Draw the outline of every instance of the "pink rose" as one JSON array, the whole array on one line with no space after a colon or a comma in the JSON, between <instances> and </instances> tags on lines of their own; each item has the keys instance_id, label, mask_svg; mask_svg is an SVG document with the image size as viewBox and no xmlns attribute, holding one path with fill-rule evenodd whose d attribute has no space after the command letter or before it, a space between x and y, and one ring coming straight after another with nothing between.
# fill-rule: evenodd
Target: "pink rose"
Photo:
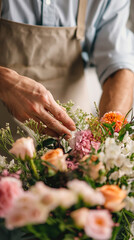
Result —
<instances>
[{"instance_id":1,"label":"pink rose","mask_svg":"<svg viewBox=\"0 0 134 240\"><path fill-rule=\"evenodd\" d=\"M89 211L88 215L86 219L86 223L84 227L84 228L86 235L96 240L107 240L111 238L112 232L112 228L114 225L114 224L111 217L110 213L106 210L89 210Z\"/></svg>"},{"instance_id":2,"label":"pink rose","mask_svg":"<svg viewBox=\"0 0 134 240\"><path fill-rule=\"evenodd\" d=\"M21 181L18 180L14 178L10 177L3 177L5 178L1 178L0 183L0 217L5 217L11 209L14 203L14 202L23 192L21 184Z\"/></svg>"},{"instance_id":3,"label":"pink rose","mask_svg":"<svg viewBox=\"0 0 134 240\"><path fill-rule=\"evenodd\" d=\"M7 228L12 230L13 229L16 227L20 227L24 226L28 224L32 224L45 223L46 219L47 220L49 213L49 209L41 203L40 199L36 195L31 193L32 192L26 191L28 192L24 192L16 201L8 215L6 217L6 226Z\"/></svg>"},{"instance_id":4,"label":"pink rose","mask_svg":"<svg viewBox=\"0 0 134 240\"><path fill-rule=\"evenodd\" d=\"M13 142L13 147L11 148L9 152L13 154L17 157L20 157L23 161L27 155L29 157L32 158L33 158L35 151L34 143L32 138L29 137L25 138L24 137L19 139L14 143Z\"/></svg>"}]
</instances>

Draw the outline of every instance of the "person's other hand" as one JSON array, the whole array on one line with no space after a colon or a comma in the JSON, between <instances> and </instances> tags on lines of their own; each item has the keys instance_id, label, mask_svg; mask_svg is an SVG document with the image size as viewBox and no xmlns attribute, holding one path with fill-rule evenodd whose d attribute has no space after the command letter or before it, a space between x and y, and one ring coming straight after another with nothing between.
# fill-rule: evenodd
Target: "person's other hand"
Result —
<instances>
[{"instance_id":1,"label":"person's other hand","mask_svg":"<svg viewBox=\"0 0 134 240\"><path fill-rule=\"evenodd\" d=\"M16 117L19 121L23 122L31 118L38 122L42 121L47 127L45 130L45 133L52 136L60 136L66 134L67 138L71 137L70 130L75 130L75 125L72 119L68 116L66 112L62 107L57 104L52 95L43 85L27 77L19 75L14 71L6 68L0 67L0 98L5 104L14 117Z\"/></svg>"}]
</instances>

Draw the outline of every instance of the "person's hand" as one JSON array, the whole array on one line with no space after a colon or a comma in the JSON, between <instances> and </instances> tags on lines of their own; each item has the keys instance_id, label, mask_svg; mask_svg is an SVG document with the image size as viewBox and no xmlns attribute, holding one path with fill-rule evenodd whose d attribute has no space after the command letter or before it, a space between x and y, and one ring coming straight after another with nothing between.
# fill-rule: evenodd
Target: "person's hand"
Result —
<instances>
[{"instance_id":1,"label":"person's hand","mask_svg":"<svg viewBox=\"0 0 134 240\"><path fill-rule=\"evenodd\" d=\"M75 125L72 119L68 116L66 112L62 107L57 104L52 95L44 86L37 82L27 77L19 75L14 71L6 68L0 67L0 98L5 104L14 117L16 117L19 121L23 122L31 118L38 122L42 122L48 127L45 129L45 133L52 136L59 136L66 134L67 139L72 136L69 130L75 130Z\"/></svg>"}]
</instances>

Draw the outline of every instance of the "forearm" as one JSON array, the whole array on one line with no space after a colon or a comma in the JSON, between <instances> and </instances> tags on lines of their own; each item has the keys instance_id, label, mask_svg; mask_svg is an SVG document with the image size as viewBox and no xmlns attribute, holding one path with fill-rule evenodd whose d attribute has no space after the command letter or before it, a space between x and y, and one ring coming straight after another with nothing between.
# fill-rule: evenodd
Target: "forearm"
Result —
<instances>
[{"instance_id":1,"label":"forearm","mask_svg":"<svg viewBox=\"0 0 134 240\"><path fill-rule=\"evenodd\" d=\"M118 111L125 115L130 109L132 107L133 97L134 77L134 73L126 69L122 69L124 70L120 70L107 79L103 87L103 92L101 98L99 107L100 111L100 115L103 116L104 113L111 111Z\"/></svg>"},{"instance_id":2,"label":"forearm","mask_svg":"<svg viewBox=\"0 0 134 240\"><path fill-rule=\"evenodd\" d=\"M2 67L0 65L0 99L3 100L4 100L4 98L8 90L12 90L10 89L15 86L19 81L19 75L13 70L8 68Z\"/></svg>"}]
</instances>

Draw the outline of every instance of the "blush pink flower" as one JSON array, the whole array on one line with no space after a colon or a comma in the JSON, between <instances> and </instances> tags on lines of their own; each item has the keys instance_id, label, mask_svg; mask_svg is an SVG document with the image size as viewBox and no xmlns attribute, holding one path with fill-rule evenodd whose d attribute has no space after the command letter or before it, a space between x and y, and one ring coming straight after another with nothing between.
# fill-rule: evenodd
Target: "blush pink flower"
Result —
<instances>
[{"instance_id":1,"label":"blush pink flower","mask_svg":"<svg viewBox=\"0 0 134 240\"><path fill-rule=\"evenodd\" d=\"M25 160L26 156L31 157L29 158L33 158L35 151L34 143L32 138L29 137L25 138L24 137L19 139L14 143L13 142L13 147L11 148L9 152L13 154L17 157L19 157L23 160Z\"/></svg>"},{"instance_id":2,"label":"blush pink flower","mask_svg":"<svg viewBox=\"0 0 134 240\"><path fill-rule=\"evenodd\" d=\"M112 218L110 214L107 210L89 210L86 220L86 224L85 224L84 228L86 235L96 240L107 240L111 238L112 232L112 228L114 225Z\"/></svg>"},{"instance_id":3,"label":"blush pink flower","mask_svg":"<svg viewBox=\"0 0 134 240\"><path fill-rule=\"evenodd\" d=\"M8 215L6 217L6 227L11 230L15 228L16 227L20 227L24 226L28 224L32 224L45 223L46 219L47 220L49 213L49 209L41 203L38 197L34 194L33 194L29 191L25 192L16 200L16 201Z\"/></svg>"},{"instance_id":4,"label":"blush pink flower","mask_svg":"<svg viewBox=\"0 0 134 240\"><path fill-rule=\"evenodd\" d=\"M72 149L72 154L77 155L78 155L82 158L83 156L88 155L91 151L93 147L97 152L98 148L99 150L100 142L96 141L93 136L92 132L89 130L82 130L84 131L80 131L76 132L75 137L70 140L69 142L70 146Z\"/></svg>"},{"instance_id":5,"label":"blush pink flower","mask_svg":"<svg viewBox=\"0 0 134 240\"><path fill-rule=\"evenodd\" d=\"M0 217L5 217L11 209L13 205L16 200L23 192L22 188L21 181L17 180L17 179L10 177L5 177L0 180Z\"/></svg>"},{"instance_id":6,"label":"blush pink flower","mask_svg":"<svg viewBox=\"0 0 134 240\"><path fill-rule=\"evenodd\" d=\"M14 173L10 173L7 169L4 169L1 174L2 177L8 177L6 176L11 177L13 177L17 179L20 179L20 175L22 172L23 171L19 170L18 171ZM1 176L0 178L1 180Z\"/></svg>"},{"instance_id":7,"label":"blush pink flower","mask_svg":"<svg viewBox=\"0 0 134 240\"><path fill-rule=\"evenodd\" d=\"M41 182L37 182L31 189L30 191L35 195L37 195L40 200L45 207L46 205L48 210L49 208L49 212L50 211L54 210L56 207L61 206L65 208L68 208L76 203L78 199L76 195L73 191L64 188L60 188L58 189L49 187L43 183Z\"/></svg>"},{"instance_id":8,"label":"blush pink flower","mask_svg":"<svg viewBox=\"0 0 134 240\"><path fill-rule=\"evenodd\" d=\"M67 183L67 187L75 193L76 195L81 197L85 203L93 206L96 205L103 205L105 203L105 199L102 193L101 195L97 190L94 189L84 181L81 181L77 179L73 179L75 180L70 181Z\"/></svg>"},{"instance_id":9,"label":"blush pink flower","mask_svg":"<svg viewBox=\"0 0 134 240\"><path fill-rule=\"evenodd\" d=\"M77 169L78 169L79 165L79 163L78 162L74 162L69 160L66 160L67 168L72 170L73 171Z\"/></svg>"}]
</instances>

